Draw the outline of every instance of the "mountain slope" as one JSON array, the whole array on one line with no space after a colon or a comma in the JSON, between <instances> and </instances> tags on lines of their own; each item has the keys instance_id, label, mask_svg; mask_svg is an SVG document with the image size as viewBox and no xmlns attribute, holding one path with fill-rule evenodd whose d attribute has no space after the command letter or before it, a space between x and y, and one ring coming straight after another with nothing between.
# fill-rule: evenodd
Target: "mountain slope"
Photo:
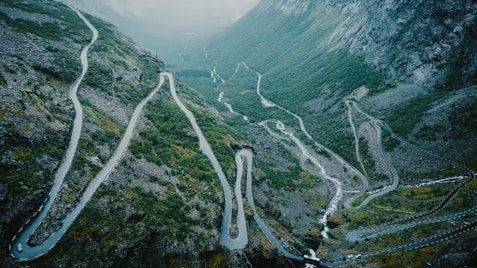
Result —
<instances>
[{"instance_id":1,"label":"mountain slope","mask_svg":"<svg viewBox=\"0 0 477 268\"><path fill-rule=\"evenodd\" d=\"M170 267L179 265L199 266L213 259L217 265L236 262L233 255L226 260L218 239L221 217L222 191L208 160L201 152L192 129L184 115L174 102L168 90L164 87L145 107L128 150L115 170L98 190L66 234L48 255L28 264L39 267L55 265L60 266L96 265L109 266L154 266L159 264ZM47 197L69 142L75 113L67 92L81 72L80 51L91 39L91 32L73 10L62 4L52 1L1 1L0 6L0 48L1 54L0 79L0 236L1 266L13 267L21 266L8 256L12 240L20 229L32 219ZM159 72L163 70L163 64L154 53L137 45L107 22L85 15L99 32L99 37L88 52L89 68L79 90L79 98L84 110L84 124L72 169L68 173L51 209L30 241L33 245L41 243L62 224L63 217L75 207L88 184L109 159L122 137L135 106L159 83ZM240 136L225 124L195 91L178 81L176 87L180 90L182 99L194 112L201 111L197 119L208 136L226 172L233 172L233 152L229 145L241 140Z\"/></svg>"},{"instance_id":2,"label":"mountain slope","mask_svg":"<svg viewBox=\"0 0 477 268\"><path fill-rule=\"evenodd\" d=\"M115 170L101 186L70 229L49 254L26 264L35 266L258 267L295 267L303 265L303 254L313 249L326 264L340 265L459 266L472 263L475 258L476 195L477 185L474 176L476 166L476 99L474 61L453 62L457 58L473 58L474 2L433 4L422 1L348 1L264 0L246 16L226 31L182 54L182 62L170 67L195 89L176 81L179 96L196 117L231 185L235 173L234 150L244 147L254 151L253 176L250 194L244 207L248 244L242 250L228 250L219 242L225 197L216 175L184 113L177 106L165 85L145 107L127 151ZM2 266L20 266L9 255L12 240L44 203L68 144L75 113L67 92L81 70L79 51L90 41L91 32L70 8L53 1L3 1L0 5L0 49L2 53L0 72L0 245ZM73 209L90 181L106 164L117 147L135 107L159 82L158 72L165 70L163 64L152 52L138 46L107 23L86 15L99 32L99 37L88 52L89 68L80 86L80 101L85 111L84 124L74 162L46 219L28 243L39 244L61 225L65 215ZM430 247L435 235L448 239ZM415 7L415 13L402 13L401 7ZM459 30L447 36L444 25ZM238 224L232 224L229 236L237 234ZM236 201L231 207L236 215L241 209ZM443 10L454 18L439 19ZM456 231L463 231L466 235L453 236ZM211 109L197 91L215 108Z\"/></svg>"},{"instance_id":3,"label":"mountain slope","mask_svg":"<svg viewBox=\"0 0 477 268\"><path fill-rule=\"evenodd\" d=\"M319 57L323 49L338 50L342 49L352 54L361 54L380 71L390 74L390 78L427 87L452 87L452 80L461 87L474 84L476 68L475 63L475 35L476 5L471 1L456 2L452 1L442 1L438 3L423 1L285 1L268 0L262 2L242 20L216 37L216 45L210 44L209 50L218 47L217 53L226 53L227 49L235 51L230 55L233 62L239 54L245 60L251 60L250 65L259 62L267 72L280 61L287 58L298 58L302 60ZM265 48L270 53L259 53ZM270 54L274 54L277 58L271 58Z\"/></svg>"}]
</instances>

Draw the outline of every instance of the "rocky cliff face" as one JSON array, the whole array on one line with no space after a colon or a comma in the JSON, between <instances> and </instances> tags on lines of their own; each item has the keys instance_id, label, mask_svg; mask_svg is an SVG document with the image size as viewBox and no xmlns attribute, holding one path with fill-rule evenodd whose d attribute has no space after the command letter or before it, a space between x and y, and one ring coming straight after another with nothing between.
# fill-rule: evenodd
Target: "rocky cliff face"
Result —
<instances>
[{"instance_id":1,"label":"rocky cliff face","mask_svg":"<svg viewBox=\"0 0 477 268\"><path fill-rule=\"evenodd\" d=\"M375 95L381 92L404 85L421 87L424 93L448 92L474 86L477 78L477 39L475 31L477 27L477 3L473 1L410 1L402 0L390 1L354 0L324 1L266 0L261 2L251 12L227 30L210 39L207 45L208 54L217 61L222 74L232 75L238 62L244 61L264 75L263 93L278 103L304 116L309 118L312 132L337 151L341 146L333 147L345 138L331 140L339 135L344 125L334 120L343 114L341 100L363 85L369 89L369 95ZM408 100L393 99L384 106L374 102L370 107L383 107L377 114L382 118L389 117L395 105ZM332 119L325 125L336 124L336 132L330 136L330 129L325 130L314 123L322 121L325 114ZM434 125L442 122L422 122L411 132L418 133L427 124ZM437 128L450 128L450 122ZM396 123L395 128L402 128L402 124ZM447 151L453 146L445 146ZM473 139L468 135L464 139Z\"/></svg>"},{"instance_id":2,"label":"rocky cliff face","mask_svg":"<svg viewBox=\"0 0 477 268\"><path fill-rule=\"evenodd\" d=\"M475 84L477 75L477 53L474 49L477 45L477 3L473 1L413 1L400 0L396 1L350 1L335 5L342 10L342 16L346 18L336 29L329 39L339 47L347 47L351 53L361 52L370 53L369 60L394 77L401 77L406 82L421 85L427 88L465 86Z\"/></svg>"},{"instance_id":3,"label":"rocky cliff face","mask_svg":"<svg viewBox=\"0 0 477 268\"><path fill-rule=\"evenodd\" d=\"M475 84L477 75L477 53L475 49L477 45L477 3L471 0L463 1L423 1L398 0L376 1L369 0L335 1L324 1L269 0L260 2L259 8L266 10L272 8L280 11L287 16L298 15L308 12L313 16L318 9L327 12L338 9L343 20L337 25L326 41L332 44L333 49L346 49L351 53L362 53L366 55L370 64L376 65L378 69L403 82L421 85L427 88L449 88Z\"/></svg>"}]
</instances>

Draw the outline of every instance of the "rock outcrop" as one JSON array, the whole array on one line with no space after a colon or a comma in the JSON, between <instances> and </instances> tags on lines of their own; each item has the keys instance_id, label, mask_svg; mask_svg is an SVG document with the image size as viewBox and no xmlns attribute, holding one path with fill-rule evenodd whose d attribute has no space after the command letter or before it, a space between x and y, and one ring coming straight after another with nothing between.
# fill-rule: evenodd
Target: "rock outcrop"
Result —
<instances>
[{"instance_id":1,"label":"rock outcrop","mask_svg":"<svg viewBox=\"0 0 477 268\"><path fill-rule=\"evenodd\" d=\"M477 75L477 51L473 48L477 47L477 3L473 1L423 1L396 0L392 1L342 1L338 4L329 2L330 6L339 7L342 11L342 16L346 18L335 30L329 41L340 47L348 47L350 53L370 53L369 60L383 70L389 72L392 77L398 78L402 77L403 81L423 86L427 88L442 87L449 87L475 84Z\"/></svg>"}]
</instances>

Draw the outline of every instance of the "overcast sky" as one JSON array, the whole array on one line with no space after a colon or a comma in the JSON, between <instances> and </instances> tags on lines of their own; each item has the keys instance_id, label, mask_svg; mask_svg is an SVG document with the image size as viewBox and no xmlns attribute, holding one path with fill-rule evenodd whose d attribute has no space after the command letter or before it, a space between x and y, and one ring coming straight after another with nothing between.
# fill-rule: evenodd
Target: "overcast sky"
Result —
<instances>
[{"instance_id":1,"label":"overcast sky","mask_svg":"<svg viewBox=\"0 0 477 268\"><path fill-rule=\"evenodd\" d=\"M140 35L146 35L150 37L158 37L162 39L167 39L182 38L186 36L203 35L214 33L222 29L231 24L242 16L260 1L258 0L63 0L84 11L113 23L123 31L134 38Z\"/></svg>"}]
</instances>

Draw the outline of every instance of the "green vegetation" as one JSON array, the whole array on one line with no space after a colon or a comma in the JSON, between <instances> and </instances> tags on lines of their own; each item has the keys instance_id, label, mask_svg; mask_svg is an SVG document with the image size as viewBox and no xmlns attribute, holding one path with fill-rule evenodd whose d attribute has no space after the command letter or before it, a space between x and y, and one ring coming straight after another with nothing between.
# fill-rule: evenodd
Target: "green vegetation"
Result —
<instances>
[{"instance_id":1,"label":"green vegetation","mask_svg":"<svg viewBox=\"0 0 477 268\"><path fill-rule=\"evenodd\" d=\"M210 78L210 72L206 70L196 70L190 69L192 70L185 70L177 72L176 75L179 77L203 77Z\"/></svg>"},{"instance_id":2,"label":"green vegetation","mask_svg":"<svg viewBox=\"0 0 477 268\"><path fill-rule=\"evenodd\" d=\"M73 37L73 40L83 43L80 38L85 39L91 35L89 30L84 24L74 11L59 2L51 2L47 5L36 1L21 2L13 0L6 0L1 2L9 7L16 8L29 12L43 14L59 21L39 23L29 20L17 19L12 19L5 14L0 12L0 19L6 22L8 26L15 27L19 32L26 33L32 33L41 37L52 40L59 40L66 35ZM53 9L51 5L55 7Z\"/></svg>"},{"instance_id":3,"label":"green vegetation","mask_svg":"<svg viewBox=\"0 0 477 268\"><path fill-rule=\"evenodd\" d=\"M350 130L348 122L345 121L341 122L337 121L338 114L333 114L324 116L318 115L315 117L321 125L313 124L307 125L310 133L315 133L315 139L326 145L326 146L345 159L350 163L355 166L360 166L356 158L354 146L355 141L351 130ZM311 117L305 117L310 121ZM324 129L323 126L327 126Z\"/></svg>"},{"instance_id":4,"label":"green vegetation","mask_svg":"<svg viewBox=\"0 0 477 268\"><path fill-rule=\"evenodd\" d=\"M58 66L52 66L46 67L48 66L32 65L33 69L38 73L45 75L46 79L52 81L56 81L64 83L72 83L77 77L78 73L80 73L80 64L79 60L73 60L72 55L66 52L57 52L56 55L60 54L68 56L62 56L64 62L60 65L67 66L71 66L71 68L59 69Z\"/></svg>"},{"instance_id":5,"label":"green vegetation","mask_svg":"<svg viewBox=\"0 0 477 268\"><path fill-rule=\"evenodd\" d=\"M197 138L187 118L170 97L166 83L153 100L144 107L143 121L139 122L128 152L109 179L103 184L53 253L38 261L39 267L54 262L64 266L71 264L91 266L100 258L103 266L113 266L124 260L152 266L192 266L198 264L181 255L183 249L198 252L200 267L225 267L231 255L218 250L217 231L220 226L222 190L208 158L201 153ZM365 55L354 55L308 37L326 37L343 18L333 11L310 20L302 17L285 18L272 11L259 19L265 27L257 30L258 39L248 34L249 24L239 22L243 35L224 33L226 42L212 43L208 52L219 59L217 70L225 80L232 74L238 62L243 61L264 74L261 91L266 97L303 117L306 127L315 139L357 166L353 137L347 119L343 98L360 85L368 86L371 97L385 90L386 75L376 71L366 63ZM286 149L295 144L283 142L283 146L266 147L270 155L258 151L254 169L254 190L264 190L257 197L258 213L278 236L286 240L292 251L319 246L320 252L336 258L335 252L373 251L433 235L433 228L452 229L451 223L414 228L411 235L408 231L357 243L337 243L347 230L376 225L432 209L460 182L415 188L399 188L386 196L375 199L364 209L350 209L331 216L334 239L326 240L318 237L322 226L315 222L333 193L314 172L302 169L300 160ZM224 120L237 129L227 126L213 110L209 109L200 95L180 81L176 83L180 97L196 117L231 184L235 178L234 154L230 144L252 144L262 149L268 134L255 123L272 118L281 121L310 148L318 149L301 133L296 119L280 109L263 107L256 93L257 75L242 66L232 81L212 83L208 69L215 63L198 59L192 55L177 74L200 91L208 102L222 112L229 110L216 100L220 92L225 92L224 101L231 103L235 110L249 117L252 125L238 117L223 112ZM133 107L157 85L161 63L146 52L140 50L127 38L118 34L112 26L88 16L99 31L100 37L91 49L89 70L82 85L108 94L129 107ZM23 197L36 195L39 189L47 189L68 142L68 133L54 134L54 127L41 125L46 135L35 144L38 133L28 136L31 125L21 127L10 122L0 128L0 135L8 128L3 149L14 163L1 167L0 185L7 185L9 202L16 204ZM80 192L108 160L125 129L83 95L80 99L85 111L85 124L73 168L66 178L68 189L59 197L60 202L69 203L78 199ZM30 32L50 43L69 38L82 45L92 35L72 11L57 2L51 10L41 3L6 1L6 5L55 17L60 22L38 23L27 20L14 20L0 13L0 18L20 32ZM46 52L60 59L50 66L38 64L31 66L37 73L40 85L48 85L66 95L67 88L79 71L78 55L62 46L47 46ZM385 114L386 120L399 136L409 135L432 104L449 93L435 92L396 106ZM475 132L477 112L475 98L459 104L447 119L457 128L448 132L451 138L465 138ZM35 91L27 97L37 111L43 107L49 120L58 125L71 123L71 106L48 105L48 95L39 95ZM443 215L475 206L476 185L474 181L462 189L443 211ZM258 232L250 208L245 206L251 236L259 240L248 249L271 259L277 252L263 236L255 236ZM451 165L443 170L407 173L399 171L402 179L431 178L457 174L463 171ZM430 142L438 138L434 131L444 132L444 125L424 125L416 136ZM366 139L360 139L359 143L365 166L371 170L375 164ZM390 152L402 143L383 127L383 143L386 151ZM19 69L6 67L1 70L12 74L27 73L29 66L17 55ZM412 255L422 267L424 259L435 257L435 252L423 250L421 256ZM40 120L29 116L22 110L13 114L34 124ZM370 172L370 184L390 179ZM400 253L391 255L381 264L399 263ZM342 178L340 166L330 170L329 175ZM245 37L252 37L240 47L229 45ZM365 194L351 205L357 206L370 194ZM393 48L395 54L406 53L401 46ZM0 113L0 120L5 121L12 113ZM331 155L323 151L315 151L331 161ZM5 78L0 74L0 85L5 84ZM476 157L470 157L470 163L477 163ZM198 69L191 61L201 62ZM8 236L13 231L2 228ZM230 48L238 50L232 54Z\"/></svg>"},{"instance_id":6,"label":"green vegetation","mask_svg":"<svg viewBox=\"0 0 477 268\"><path fill-rule=\"evenodd\" d=\"M300 169L297 167L293 169L288 172L278 171L274 168L270 167L267 162L266 164L260 165L261 170L266 174L270 186L274 188L279 189L283 188L288 191L295 190L296 185L295 183L296 179L300 177Z\"/></svg>"},{"instance_id":7,"label":"green vegetation","mask_svg":"<svg viewBox=\"0 0 477 268\"><path fill-rule=\"evenodd\" d=\"M414 200L428 200L437 197L443 197L450 193L448 192L459 184L453 183L455 184L452 184L448 187L443 187L440 185L433 185L424 187L420 187L407 189L400 189L396 190L396 195L405 197Z\"/></svg>"},{"instance_id":8,"label":"green vegetation","mask_svg":"<svg viewBox=\"0 0 477 268\"><path fill-rule=\"evenodd\" d=\"M316 176L315 176L308 171L302 170L301 170L299 174L301 182L301 184L304 189L309 189L315 187L317 184L317 180Z\"/></svg>"},{"instance_id":9,"label":"green vegetation","mask_svg":"<svg viewBox=\"0 0 477 268\"><path fill-rule=\"evenodd\" d=\"M28 12L44 14L50 16L53 22L45 22L39 23L32 20L16 19L10 18L7 14L0 12L0 19L8 25L21 33L29 34L33 34L51 41L60 41L69 38L80 44L84 44L91 35L91 33L78 16L70 9L59 3L55 3L56 9L46 8L44 4L33 1L26 3L11 0L2 2L8 7L17 8L24 10ZM78 56L59 48L55 45L51 45L44 48L56 58L55 63L56 66L34 65L33 67L36 71L63 82L69 83L73 82L79 72L80 64Z\"/></svg>"},{"instance_id":10,"label":"green vegetation","mask_svg":"<svg viewBox=\"0 0 477 268\"><path fill-rule=\"evenodd\" d=\"M468 157L467 157L463 160L463 164L464 163L469 167L475 170L477 169L477 155L472 155Z\"/></svg>"},{"instance_id":11,"label":"green vegetation","mask_svg":"<svg viewBox=\"0 0 477 268\"><path fill-rule=\"evenodd\" d=\"M364 194L358 198L353 202L352 202L351 206L354 207L358 207L368 196L369 198L369 194L366 193Z\"/></svg>"},{"instance_id":12,"label":"green vegetation","mask_svg":"<svg viewBox=\"0 0 477 268\"><path fill-rule=\"evenodd\" d=\"M378 225L384 223L388 221L394 217L397 216L395 212L381 209L377 208L369 209L363 210L364 209L356 210L354 209L349 211L349 223L346 227L350 230L354 230L354 229L372 226Z\"/></svg>"},{"instance_id":13,"label":"green vegetation","mask_svg":"<svg viewBox=\"0 0 477 268\"><path fill-rule=\"evenodd\" d=\"M105 66L98 63L94 61L90 61L88 71L84 78L84 83L90 86L95 90L99 90L110 93L112 95L111 91L115 89L112 87L113 81L112 70L110 66Z\"/></svg>"},{"instance_id":14,"label":"green vegetation","mask_svg":"<svg viewBox=\"0 0 477 268\"><path fill-rule=\"evenodd\" d=\"M184 241L190 232L192 227L198 224L197 221L187 216L187 212L189 209L180 196L175 193L168 193L164 199L160 199L151 193L147 192L140 187L131 188L127 186L122 190L133 199L132 206L138 211L145 215L141 221L148 226L157 226L160 228L165 228L170 236L174 237L180 241Z\"/></svg>"},{"instance_id":15,"label":"green vegetation","mask_svg":"<svg viewBox=\"0 0 477 268\"><path fill-rule=\"evenodd\" d=\"M40 151L37 146L32 146L29 141L21 137L16 137L18 142L14 143L8 140L2 149L3 152L12 152L14 164L10 166L1 166L2 170L2 176L0 176L0 184L8 186L9 192L8 191L9 198L15 198L19 196L25 196L33 194L35 190L43 188L45 183L51 180L53 171L47 166L41 164L41 159L46 155L53 157L57 159L61 159L63 155L64 146L58 136L54 136L50 134L46 134L44 138L44 143ZM17 130L12 125L11 132L18 134L22 130Z\"/></svg>"},{"instance_id":16,"label":"green vegetation","mask_svg":"<svg viewBox=\"0 0 477 268\"><path fill-rule=\"evenodd\" d=\"M91 48L91 54L100 56L98 61L95 56L91 58L89 64L89 69L84 78L84 84L113 96L119 97L123 103L130 105L139 103L151 90L157 86L159 79L158 73L163 67L161 62L144 51L140 51L132 41L126 37L119 35L114 27L96 18L86 15L87 18L94 24L98 31L99 35L98 39ZM123 77L124 73L131 77Z\"/></svg>"},{"instance_id":17,"label":"green vegetation","mask_svg":"<svg viewBox=\"0 0 477 268\"><path fill-rule=\"evenodd\" d=\"M118 166L117 172L124 172L125 182L112 181L107 185L102 185L61 243L75 246L55 247L53 255L57 263L83 263L91 258L109 256L121 246L130 247L154 233L166 236L174 243L190 238L200 251L203 244L210 244L209 230L216 229L216 217L210 217L211 212L219 207L220 188L215 174L207 158L200 153L197 140L188 122L166 92L161 90L153 103L146 106L146 128L139 139L131 144L131 149L140 158L151 158L152 148L135 148L135 144L148 143L161 144L159 131L163 131L169 141L164 148L157 148L164 158L156 162L161 165L167 163L173 170L165 172L174 178L174 184L158 176L149 176L143 184L151 183L165 190L164 196L143 187L125 185L132 182L127 159ZM61 4L54 4L56 8L50 9L46 3L23 3L8 1L2 4L27 10L57 16L58 20L49 24L23 20L13 20L4 14L0 14L2 20L19 32L32 32L45 42L45 53L57 59L50 65L37 64L32 66L17 56L19 68L1 69L14 75L18 72L26 73L30 67L37 73L39 86L48 85L47 93L35 90L25 98L32 101L32 107L40 111L39 119L19 110L0 114L1 120L8 122L1 127L7 126L9 134L1 151L10 154L13 160L6 166L2 166L0 184L8 187L8 204L22 204L18 201L27 196L33 196L35 202L46 194L59 162L63 157L69 138L69 131L66 127L64 133L54 134L61 125L70 125L73 116L70 103L63 105L70 83L76 78L80 68L79 56L70 51L63 40L72 39L75 44L84 45L91 33L77 15ZM122 36L110 25L106 25L95 19L90 19L99 31L99 38L90 51L89 58L90 67L81 87L90 86L94 90L103 91L131 106L135 105L159 83L158 71L162 68L162 63L147 52L141 51L128 39ZM73 205L89 182L109 158L124 131L124 126L119 125L111 119L109 114L103 114L97 110L87 96L80 96L85 115L83 130L74 164L65 181L68 186L66 190L61 191L56 202ZM207 111L199 97L187 88L179 89L194 101L194 113L199 113L198 120L220 159L224 159L224 170L229 173L234 163L233 152L228 145L239 135L224 126L214 114ZM41 124L43 112L53 126L39 126L46 133L44 137L30 136L30 128L20 129L14 124L9 124L12 113L17 120ZM12 233L18 231L15 227L11 227L1 241L9 241ZM220 265L223 261L218 253L212 265ZM50 105L51 98L50 94L54 94L59 105ZM48 256L37 263L52 263ZM28 207L22 214L37 209ZM4 77L0 75L0 84L6 83ZM76 19L71 21L76 27L69 26L70 17ZM164 112L171 118L158 117ZM74 29L76 33L71 33L68 29ZM143 137L150 140L143 143ZM122 77L124 73L132 76ZM99 157L99 164L94 160ZM38 144L31 143L38 140Z\"/></svg>"},{"instance_id":18,"label":"green vegetation","mask_svg":"<svg viewBox=\"0 0 477 268\"><path fill-rule=\"evenodd\" d=\"M7 84L7 82L4 76L0 73L0 86L6 86Z\"/></svg>"},{"instance_id":19,"label":"green vegetation","mask_svg":"<svg viewBox=\"0 0 477 268\"><path fill-rule=\"evenodd\" d=\"M477 98L472 95L464 100L463 102L460 102L449 116L449 120L452 124L452 128L450 132L450 138L455 139L463 138L476 133L477 129Z\"/></svg>"},{"instance_id":20,"label":"green vegetation","mask_svg":"<svg viewBox=\"0 0 477 268\"><path fill-rule=\"evenodd\" d=\"M403 172L401 175L402 178L411 179L411 180L415 179L432 178L430 179L437 178L441 178L454 176L458 175L465 174L465 172L461 167L450 165L446 166L448 167L442 169L436 170L431 170L423 172L419 172L415 171L411 172Z\"/></svg>"},{"instance_id":21,"label":"green vegetation","mask_svg":"<svg viewBox=\"0 0 477 268\"><path fill-rule=\"evenodd\" d=\"M193 147L196 140L192 137L187 137L188 131L193 131L188 123L187 119L180 109L176 106L174 102L170 100L156 100L151 102L146 113L147 118L152 121L154 128L145 129L140 135L144 138L142 142L138 142L134 141L131 147L131 151L138 157L140 153L151 152L158 157L156 161L152 155L145 155L152 158L149 161L162 164L162 161L168 163L179 156L177 155L169 155L169 153L180 153L179 151L171 152L164 149L172 146L183 147Z\"/></svg>"},{"instance_id":22,"label":"green vegetation","mask_svg":"<svg viewBox=\"0 0 477 268\"><path fill-rule=\"evenodd\" d=\"M432 103L437 100L443 97L447 92L433 92L427 94L418 96L402 104L397 105L386 112L386 121L393 131L395 133L399 136L404 137L411 133L411 132L422 117L424 113L428 111Z\"/></svg>"},{"instance_id":23,"label":"green vegetation","mask_svg":"<svg viewBox=\"0 0 477 268\"><path fill-rule=\"evenodd\" d=\"M438 139L439 137L437 136L441 133L445 132L447 128L443 125L438 124L436 125L425 125L421 128L416 136L416 138L418 138L430 141L434 141Z\"/></svg>"},{"instance_id":24,"label":"green vegetation","mask_svg":"<svg viewBox=\"0 0 477 268\"><path fill-rule=\"evenodd\" d=\"M351 55L345 50L331 49L332 44L326 44L319 41L328 36L337 24L341 22L340 16L332 11L311 16L307 14L300 16L282 16L279 11L269 10L264 14L248 14L255 19L250 21L244 20L234 25L231 29L215 37L207 46L208 55L218 61L216 68L218 73L226 80L226 84L213 84L207 69L212 69L215 63L210 60L205 60L203 46L198 47L194 52L190 62L182 63L177 67L178 75L203 94L209 104L221 111L227 111L223 104L218 103L216 99L220 92L224 92L224 100L232 105L235 111L247 116L253 124L272 118L282 121L289 127L299 129L298 120L278 109L264 109L256 93L257 75L241 65L237 73L233 74L239 63L243 61L252 68L262 73L261 92L267 98L301 116L308 130L314 138L340 155L354 165L358 164L354 152L354 141L351 131L342 131L349 128L348 123L337 120L346 110L341 99L357 87L364 85L370 89L370 95L374 95L387 89L383 82L387 76L366 64L365 55ZM255 25L262 25L252 33L248 30ZM312 103L316 100L323 107L319 108ZM234 80L228 80L234 74Z\"/></svg>"},{"instance_id":25,"label":"green vegetation","mask_svg":"<svg viewBox=\"0 0 477 268\"><path fill-rule=\"evenodd\" d=\"M155 128L149 128L144 130L140 133L141 139L133 141L130 147L132 153L137 157L144 156L147 160L160 165L165 164L180 172L192 174L202 181L213 183L217 181L216 175L211 166L209 159L200 152L197 139L187 118L176 104L171 100L157 100L151 102L146 113L147 118L152 122ZM204 134L213 148L216 155L225 171L232 169L234 166L233 152L229 145L233 139L230 135L231 131L225 125L219 124L207 112L203 111L194 113L202 129Z\"/></svg>"},{"instance_id":26,"label":"green vegetation","mask_svg":"<svg viewBox=\"0 0 477 268\"><path fill-rule=\"evenodd\" d=\"M389 129L381 127L382 132L381 130L382 139L381 137L383 149L388 152L391 152L401 144L401 141L393 135Z\"/></svg>"},{"instance_id":27,"label":"green vegetation","mask_svg":"<svg viewBox=\"0 0 477 268\"><path fill-rule=\"evenodd\" d=\"M363 165L366 170L364 171L365 173L375 169L375 161L369 151L369 146L367 140L363 138L360 138L358 142L359 142L359 152ZM360 167L362 165L360 165L356 167Z\"/></svg>"}]
</instances>

